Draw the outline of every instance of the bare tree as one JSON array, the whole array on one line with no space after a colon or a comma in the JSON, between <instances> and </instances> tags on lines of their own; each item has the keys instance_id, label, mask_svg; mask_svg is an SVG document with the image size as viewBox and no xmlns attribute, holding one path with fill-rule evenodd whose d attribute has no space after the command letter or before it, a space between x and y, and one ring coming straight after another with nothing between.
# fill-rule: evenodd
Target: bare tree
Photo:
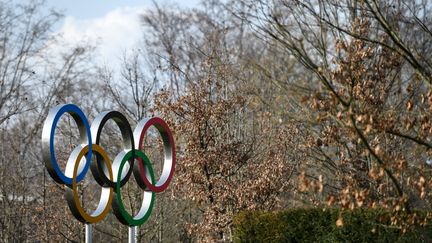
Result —
<instances>
[{"instance_id":1,"label":"bare tree","mask_svg":"<svg viewBox=\"0 0 432 243\"><path fill-rule=\"evenodd\" d=\"M23 242L32 239L37 239L45 241L64 238L57 232L58 220L64 213L64 204L55 204L53 198L63 191L47 179L40 151L40 131L49 109L59 103L69 102L77 98L82 98L86 86L85 82L91 75L91 66L88 62L90 48L84 46L66 50L56 56L52 55L55 44L59 41L56 35L52 35L52 27L61 18L61 14L54 11L46 12L43 1L35 1L19 4L2 1L0 5L1 32L0 57L0 123L1 137L0 172L2 176L0 180L0 204L2 208L0 215L0 237L4 242L15 241Z\"/></svg>"},{"instance_id":2,"label":"bare tree","mask_svg":"<svg viewBox=\"0 0 432 243\"><path fill-rule=\"evenodd\" d=\"M249 22L251 28L267 43L278 43L278 50L292 57L313 75L306 80L300 78L295 85L287 84L286 80L273 80L290 89L300 86L306 91L301 99L291 103L306 111L310 119L304 119L306 127L313 132L307 145L310 149L310 162L303 167L308 173L299 175L301 192L319 177L315 167L325 168L325 179L330 183L327 197L329 205L336 203L348 208L379 205L385 207L392 207L396 215L401 211L411 212L413 205L424 207L427 200L424 179L428 171L425 167L425 158L429 152L429 115L423 112L430 106L426 101L430 94L431 70L429 52L431 37L428 27L430 21L427 17L431 7L424 1L363 1L283 1L242 1L245 8L232 11L238 18ZM407 224L402 220L395 220L395 224ZM327 202L321 198L318 202Z\"/></svg>"}]
</instances>

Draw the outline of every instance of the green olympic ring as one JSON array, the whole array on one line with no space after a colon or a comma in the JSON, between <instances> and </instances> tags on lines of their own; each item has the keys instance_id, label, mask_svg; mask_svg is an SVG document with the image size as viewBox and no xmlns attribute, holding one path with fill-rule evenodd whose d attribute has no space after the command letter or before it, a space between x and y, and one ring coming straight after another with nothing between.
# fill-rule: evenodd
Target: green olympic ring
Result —
<instances>
[{"instance_id":1,"label":"green olympic ring","mask_svg":"<svg viewBox=\"0 0 432 243\"><path fill-rule=\"evenodd\" d=\"M115 193L116 195L113 199L113 205L114 213L120 222L126 225L133 226L137 226L142 224L147 221L150 216L152 212L153 207L155 198L155 192L149 191L144 191L144 198L140 209L136 216L131 216L126 210L124 206L123 201L121 197L120 188L121 188L120 183L116 183ZM147 156L143 152L139 150L135 150L135 155L137 158L141 158L141 160L146 168L147 168L150 175L152 184L155 184L155 179L153 170L149 160ZM132 158L132 151L125 154L121 162L118 172L118 177L117 181L120 181L121 177L121 173L127 161ZM139 167L135 165L134 169L138 169Z\"/></svg>"}]
</instances>

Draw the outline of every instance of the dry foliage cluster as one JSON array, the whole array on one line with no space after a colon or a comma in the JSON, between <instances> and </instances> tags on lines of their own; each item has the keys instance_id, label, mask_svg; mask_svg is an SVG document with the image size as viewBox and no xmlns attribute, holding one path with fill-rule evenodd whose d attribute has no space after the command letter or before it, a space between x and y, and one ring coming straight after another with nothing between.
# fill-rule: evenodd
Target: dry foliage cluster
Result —
<instances>
[{"instance_id":1,"label":"dry foliage cluster","mask_svg":"<svg viewBox=\"0 0 432 243\"><path fill-rule=\"evenodd\" d=\"M414 210L430 210L432 182L432 116L432 62L429 54L432 50L432 5L426 1L367 0L359 1L240 0L236 1L205 1L194 10L157 5L141 16L144 32L143 45L125 53L120 73L101 66L92 59L92 47L85 44L72 48L58 56L50 56L49 48L62 43L61 37L53 34L52 27L63 16L56 12L47 12L42 1L17 4L0 1L0 239L6 241L83 241L83 226L72 218L63 199L63 189L54 183L47 174L43 164L40 148L40 135L43 122L49 109L59 103L75 103L82 107L91 121L98 112L110 109L118 110L127 116L132 125L143 117L157 115L167 120L175 135L178 157L175 178L167 192L157 195L152 219L139 229L139 240L157 242L232 241L232 217L243 210L282 210L288 207L386 208L393 212L392 224L403 231L410 227L429 222L431 216L421 217ZM78 133L74 121L65 115L56 131L58 159L65 160L78 142ZM128 230L111 215L95 226L94 241L126 240ZM119 130L113 121L104 130L102 144L113 159L122 144ZM160 173L162 158L160 139L152 131L145 147L154 165L156 173ZM81 187L83 202L90 208L96 205L98 188L89 173ZM123 196L130 211L135 213L142 195L132 181L125 187ZM343 219L338 219L335 224L343 227Z\"/></svg>"}]
</instances>

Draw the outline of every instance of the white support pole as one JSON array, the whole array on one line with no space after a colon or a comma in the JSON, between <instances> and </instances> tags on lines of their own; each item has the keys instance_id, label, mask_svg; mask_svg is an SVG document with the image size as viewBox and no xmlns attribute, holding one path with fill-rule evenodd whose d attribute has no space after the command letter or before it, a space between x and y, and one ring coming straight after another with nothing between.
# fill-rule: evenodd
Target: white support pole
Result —
<instances>
[{"instance_id":1,"label":"white support pole","mask_svg":"<svg viewBox=\"0 0 432 243\"><path fill-rule=\"evenodd\" d=\"M130 226L128 232L128 243L136 243L137 239L137 227L135 226Z\"/></svg>"},{"instance_id":2,"label":"white support pole","mask_svg":"<svg viewBox=\"0 0 432 243\"><path fill-rule=\"evenodd\" d=\"M92 243L92 225L90 224L85 224L85 242L88 243Z\"/></svg>"}]
</instances>

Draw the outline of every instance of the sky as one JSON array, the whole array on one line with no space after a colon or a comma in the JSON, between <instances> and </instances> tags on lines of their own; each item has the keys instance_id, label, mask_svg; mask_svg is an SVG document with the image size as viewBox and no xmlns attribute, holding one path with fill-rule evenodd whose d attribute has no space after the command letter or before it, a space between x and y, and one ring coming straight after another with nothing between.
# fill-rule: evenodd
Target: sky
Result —
<instances>
[{"instance_id":1,"label":"sky","mask_svg":"<svg viewBox=\"0 0 432 243\"><path fill-rule=\"evenodd\" d=\"M82 0L47 0L47 5L52 6L58 9L65 10L66 16L74 17L74 18L83 20L87 19L91 19L103 17L105 15L109 12L117 9L125 7L138 8L143 8L153 6L153 1L149 0ZM174 3L182 7L193 7L198 6L199 0L179 0L175 1L173 0L169 2L160 0L156 3L168 4L166 3Z\"/></svg>"},{"instance_id":2,"label":"sky","mask_svg":"<svg viewBox=\"0 0 432 243\"><path fill-rule=\"evenodd\" d=\"M65 17L59 24L55 26L55 31L62 34L65 45L56 47L59 50L66 47L74 46L80 43L87 43L98 47L95 51L95 61L110 66L118 66L119 61L122 57L126 50L130 50L139 43L143 36L142 29L140 26L139 16L153 6L152 0L58 0L47 0L47 6L62 11ZM198 6L200 0L180 0L167 2L158 0L157 3L163 6L178 6L184 8L192 8Z\"/></svg>"}]
</instances>

